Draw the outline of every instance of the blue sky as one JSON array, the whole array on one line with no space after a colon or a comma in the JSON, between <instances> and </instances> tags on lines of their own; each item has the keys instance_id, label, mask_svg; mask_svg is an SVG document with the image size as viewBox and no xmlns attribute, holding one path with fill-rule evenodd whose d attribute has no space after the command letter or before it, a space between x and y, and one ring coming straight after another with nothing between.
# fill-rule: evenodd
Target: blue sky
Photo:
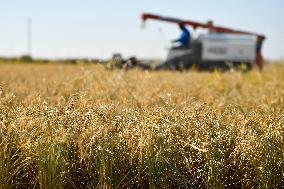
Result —
<instances>
[{"instance_id":1,"label":"blue sky","mask_svg":"<svg viewBox=\"0 0 284 189\"><path fill-rule=\"evenodd\" d=\"M32 55L36 57L58 58L83 57L94 57L106 58L111 57L112 53L120 52L126 57L133 55L142 58L165 58L171 40L179 36L179 31L176 25L151 21L147 23L147 27L142 30L140 26L141 22L140 17L141 13L147 12L204 22L210 19L217 25L232 27L238 29L253 31L264 34L268 37L264 44L263 53L266 58L273 59L284 58L284 0L206 0L201 1L185 0L130 0L126 1L110 0L50 0L46 1L40 0L0 0L0 56L7 56L20 55L27 52L27 19L32 17Z\"/></svg>"}]
</instances>

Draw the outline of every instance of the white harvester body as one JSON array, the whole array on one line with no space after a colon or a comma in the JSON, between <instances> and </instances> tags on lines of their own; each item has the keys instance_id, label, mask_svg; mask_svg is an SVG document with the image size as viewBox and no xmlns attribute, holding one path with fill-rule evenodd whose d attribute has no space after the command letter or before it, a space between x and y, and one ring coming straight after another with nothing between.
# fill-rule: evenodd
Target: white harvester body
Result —
<instances>
[{"instance_id":1,"label":"white harvester body","mask_svg":"<svg viewBox=\"0 0 284 189\"><path fill-rule=\"evenodd\" d=\"M201 34L198 39L201 43L202 48L201 53L201 57L202 61L220 61L243 62L254 62L256 55L256 51L257 39L254 35L234 34L209 33L207 34Z\"/></svg>"}]
</instances>

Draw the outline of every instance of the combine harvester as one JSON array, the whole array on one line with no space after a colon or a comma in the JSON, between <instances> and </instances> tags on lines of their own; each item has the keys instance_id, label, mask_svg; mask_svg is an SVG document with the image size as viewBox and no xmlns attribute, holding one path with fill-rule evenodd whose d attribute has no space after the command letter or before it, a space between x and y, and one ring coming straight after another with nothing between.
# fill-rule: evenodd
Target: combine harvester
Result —
<instances>
[{"instance_id":1,"label":"combine harvester","mask_svg":"<svg viewBox=\"0 0 284 189\"><path fill-rule=\"evenodd\" d=\"M174 70L189 69L196 67L199 69L213 70L217 68L225 70L233 67L236 68L242 68L247 70L251 69L254 63L256 64L259 70L261 70L263 66L262 56L261 52L263 41L265 40L265 36L260 34L228 28L216 26L211 22L206 23L202 23L162 16L151 14L142 14L143 23L150 19L154 20L163 21L176 24L181 24L190 26L195 30L199 28L208 30L209 32L205 34L200 34L197 39L192 39L188 46L172 47L169 51L166 61L156 67L157 70L166 69Z\"/></svg>"}]
</instances>

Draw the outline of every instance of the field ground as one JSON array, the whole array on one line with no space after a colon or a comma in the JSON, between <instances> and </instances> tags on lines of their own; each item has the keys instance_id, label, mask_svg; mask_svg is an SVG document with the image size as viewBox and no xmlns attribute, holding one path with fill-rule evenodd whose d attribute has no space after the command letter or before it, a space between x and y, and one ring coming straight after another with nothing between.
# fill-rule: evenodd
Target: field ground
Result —
<instances>
[{"instance_id":1,"label":"field ground","mask_svg":"<svg viewBox=\"0 0 284 189\"><path fill-rule=\"evenodd\" d=\"M138 70L106 70L102 65L26 64L0 64L0 188L204 188L280 188L284 186L284 64L266 65L263 72L253 71L245 73L232 71L233 72L146 72Z\"/></svg>"}]
</instances>

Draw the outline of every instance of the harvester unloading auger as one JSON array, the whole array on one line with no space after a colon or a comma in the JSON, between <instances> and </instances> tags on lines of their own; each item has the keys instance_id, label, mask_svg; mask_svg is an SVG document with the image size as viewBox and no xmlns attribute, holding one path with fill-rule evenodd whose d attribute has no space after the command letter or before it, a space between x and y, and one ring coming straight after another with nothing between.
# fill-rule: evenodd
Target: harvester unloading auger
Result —
<instances>
[{"instance_id":1,"label":"harvester unloading auger","mask_svg":"<svg viewBox=\"0 0 284 189\"><path fill-rule=\"evenodd\" d=\"M223 27L215 26L212 22L202 23L162 16L151 14L142 14L143 23L150 19L155 20L178 24L181 24L190 26L195 30L199 28L206 29L210 32L206 34L200 34L198 38L191 40L188 46L175 47L171 48L166 61L157 66L156 69L169 69L174 70L185 69L189 69L194 66L200 69L210 69L221 68L226 69L232 67L242 67L243 64L246 69L251 69L253 64L256 63L257 67L261 70L263 66L263 61L261 52L263 41L265 40L265 36L260 34Z\"/></svg>"}]
</instances>

